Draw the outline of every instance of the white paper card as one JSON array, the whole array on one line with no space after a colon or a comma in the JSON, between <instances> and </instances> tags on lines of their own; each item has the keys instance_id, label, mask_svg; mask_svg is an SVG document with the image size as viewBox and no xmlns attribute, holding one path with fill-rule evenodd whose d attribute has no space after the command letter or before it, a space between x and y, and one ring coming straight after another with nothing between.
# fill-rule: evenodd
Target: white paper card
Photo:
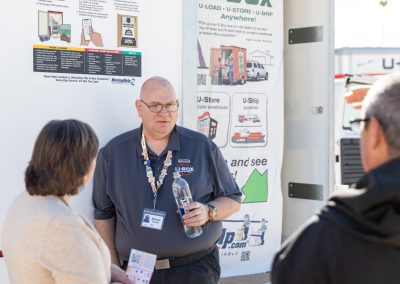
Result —
<instances>
[{"instance_id":1,"label":"white paper card","mask_svg":"<svg viewBox=\"0 0 400 284\"><path fill-rule=\"evenodd\" d=\"M129 259L126 273L129 278L134 280L136 284L149 284L154 268L156 260L156 255L137 250L133 249L132 248Z\"/></svg>"}]
</instances>

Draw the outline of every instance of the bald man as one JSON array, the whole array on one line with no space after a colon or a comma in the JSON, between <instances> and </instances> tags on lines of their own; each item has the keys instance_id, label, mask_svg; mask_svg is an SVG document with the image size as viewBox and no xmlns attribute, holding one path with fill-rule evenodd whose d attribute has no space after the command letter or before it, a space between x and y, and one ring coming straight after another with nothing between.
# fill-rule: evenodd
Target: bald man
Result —
<instances>
[{"instance_id":1,"label":"bald man","mask_svg":"<svg viewBox=\"0 0 400 284\"><path fill-rule=\"evenodd\" d=\"M361 129L361 135L360 142L362 163L366 173L354 187L344 192L338 193L331 198L328 203L317 215L313 217L283 245L281 250L275 257L272 270L272 280L273 284L290 283L325 283L356 284L381 283L390 284L399 283L400 275L400 118L400 74L398 73L383 78L376 82L369 91L362 104L362 118L351 121L350 125L356 129Z\"/></svg>"},{"instance_id":2,"label":"bald man","mask_svg":"<svg viewBox=\"0 0 400 284\"><path fill-rule=\"evenodd\" d=\"M241 193L230 172L218 147L204 135L176 125L179 107L174 89L169 81L161 77L152 77L142 84L140 99L136 100L135 107L142 122L141 127L117 136L99 151L94 178L93 197L95 226L110 248L113 263L126 266L132 248L158 255L151 283L218 283L220 276L219 255L216 245L222 232L222 220L240 209ZM194 202L185 207L188 212L183 218L185 224L189 226L202 226L203 233L194 239L186 237L172 192L173 172L177 170L188 183Z\"/></svg>"}]
</instances>

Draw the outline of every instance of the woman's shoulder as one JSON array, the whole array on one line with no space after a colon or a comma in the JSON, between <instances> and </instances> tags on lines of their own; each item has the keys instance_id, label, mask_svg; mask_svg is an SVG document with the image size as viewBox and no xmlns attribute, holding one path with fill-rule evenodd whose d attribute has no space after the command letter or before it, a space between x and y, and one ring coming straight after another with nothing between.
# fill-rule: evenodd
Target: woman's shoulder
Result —
<instances>
[{"instance_id":1,"label":"woman's shoulder","mask_svg":"<svg viewBox=\"0 0 400 284\"><path fill-rule=\"evenodd\" d=\"M50 223L53 226L59 224L73 224L82 223L82 221L59 197L50 195L45 196L31 195L27 192L23 192L15 199L9 211L7 219L17 221L39 231L51 229Z\"/></svg>"},{"instance_id":2,"label":"woman's shoulder","mask_svg":"<svg viewBox=\"0 0 400 284\"><path fill-rule=\"evenodd\" d=\"M80 214L69 207L58 196L32 196L27 193L21 193L15 200L9 211L5 226L8 232L9 230L11 235L28 234L39 238L45 236L57 238L64 238L68 235L72 240L86 236L97 239L97 233L90 221Z\"/></svg>"}]
</instances>

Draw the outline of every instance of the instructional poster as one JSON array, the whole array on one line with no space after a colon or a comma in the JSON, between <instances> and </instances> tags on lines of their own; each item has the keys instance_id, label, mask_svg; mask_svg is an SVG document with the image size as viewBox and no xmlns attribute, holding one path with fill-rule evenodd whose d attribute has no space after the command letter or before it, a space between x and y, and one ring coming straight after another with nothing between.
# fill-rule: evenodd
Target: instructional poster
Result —
<instances>
[{"instance_id":1,"label":"instructional poster","mask_svg":"<svg viewBox=\"0 0 400 284\"><path fill-rule=\"evenodd\" d=\"M25 190L24 173L30 159L35 141L42 127L51 120L68 119L77 119L89 124L97 134L101 147L118 135L139 127L141 122L136 112L135 101L140 95L140 89L144 81L153 76L161 76L167 78L174 87L179 101L183 101L182 82L183 67L182 60L182 3L186 1L100 0L36 0L32 1L3 1L0 11L0 24L2 32L2 43L0 49L2 68L0 79L0 127L3 131L0 144L0 186L2 190L0 212L0 229L4 224L9 208L16 197ZM72 200L69 206L93 221L92 188L92 179ZM0 258L0 284L9 284L4 258ZM178 122L182 121L181 114ZM0 250L5 249L0 245Z\"/></svg>"},{"instance_id":2,"label":"instructional poster","mask_svg":"<svg viewBox=\"0 0 400 284\"><path fill-rule=\"evenodd\" d=\"M279 249L281 241L282 209L281 182L280 178L283 150L283 30L282 1L258 0L254 1L240 0L198 0L198 56L197 129L215 142L221 149L232 174L243 193L242 206L240 212L233 215L223 222L223 231L219 243L222 272L222 276L231 276L265 272L270 270L274 254Z\"/></svg>"},{"instance_id":3,"label":"instructional poster","mask_svg":"<svg viewBox=\"0 0 400 284\"><path fill-rule=\"evenodd\" d=\"M103 1L99 0L36 0L35 5L33 23L33 65L34 79L44 82L55 83L103 84L134 85L136 77L141 77L142 69L142 54L139 37L140 33L140 1L126 0Z\"/></svg>"}]
</instances>

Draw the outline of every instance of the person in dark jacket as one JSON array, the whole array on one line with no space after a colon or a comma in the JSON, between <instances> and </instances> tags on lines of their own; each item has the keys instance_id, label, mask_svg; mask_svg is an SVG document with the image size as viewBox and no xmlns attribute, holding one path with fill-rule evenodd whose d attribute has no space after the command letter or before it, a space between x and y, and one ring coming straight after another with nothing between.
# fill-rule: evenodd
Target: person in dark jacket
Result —
<instances>
[{"instance_id":1,"label":"person in dark jacket","mask_svg":"<svg viewBox=\"0 0 400 284\"><path fill-rule=\"evenodd\" d=\"M356 185L354 189L350 189L336 194L330 199L325 207L284 243L281 249L275 257L272 269L272 284L291 283L338 283L342 284L395 283L400 283L400 96L400 73L383 77L372 86L363 102L362 109L363 118L352 121L352 125L359 124L361 131L361 137L360 141L362 162L366 173Z\"/></svg>"}]
</instances>

